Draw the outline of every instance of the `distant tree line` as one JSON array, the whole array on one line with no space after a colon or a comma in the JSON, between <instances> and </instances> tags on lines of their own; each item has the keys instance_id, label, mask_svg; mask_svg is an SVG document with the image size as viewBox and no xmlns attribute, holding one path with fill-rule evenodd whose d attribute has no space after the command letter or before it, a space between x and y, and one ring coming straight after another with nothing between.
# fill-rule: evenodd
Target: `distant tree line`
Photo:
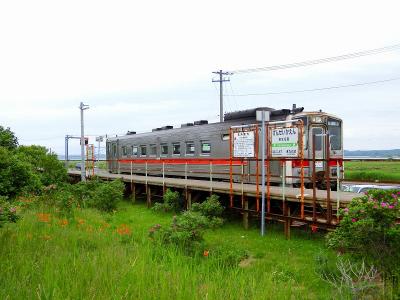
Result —
<instances>
[{"instance_id":1,"label":"distant tree line","mask_svg":"<svg viewBox=\"0 0 400 300\"><path fill-rule=\"evenodd\" d=\"M361 156L380 157L400 157L400 149L393 149L389 150L354 150L356 151L345 150L344 153L345 156Z\"/></svg>"}]
</instances>

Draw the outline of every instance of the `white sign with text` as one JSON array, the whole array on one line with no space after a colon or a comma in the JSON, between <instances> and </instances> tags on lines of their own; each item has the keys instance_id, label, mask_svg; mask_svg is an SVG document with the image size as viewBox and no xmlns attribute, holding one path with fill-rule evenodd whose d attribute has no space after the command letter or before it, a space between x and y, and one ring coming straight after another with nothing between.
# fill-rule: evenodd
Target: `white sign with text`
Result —
<instances>
[{"instance_id":1,"label":"white sign with text","mask_svg":"<svg viewBox=\"0 0 400 300\"><path fill-rule=\"evenodd\" d=\"M296 127L287 127L283 128L271 129L272 135L271 148L271 152L272 157L299 157L299 148L298 139L299 141L298 128Z\"/></svg>"}]
</instances>

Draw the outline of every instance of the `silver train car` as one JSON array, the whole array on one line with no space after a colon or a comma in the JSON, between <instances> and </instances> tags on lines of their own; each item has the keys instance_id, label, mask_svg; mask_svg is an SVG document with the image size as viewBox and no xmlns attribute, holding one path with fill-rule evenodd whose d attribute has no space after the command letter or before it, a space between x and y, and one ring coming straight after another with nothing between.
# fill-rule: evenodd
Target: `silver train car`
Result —
<instances>
[{"instance_id":1,"label":"silver train car","mask_svg":"<svg viewBox=\"0 0 400 300\"><path fill-rule=\"evenodd\" d=\"M339 174L343 174L342 170L343 148L342 120L335 116L321 111L313 112L305 112L303 108L297 108L294 104L292 109L257 108L225 114L224 122L212 123L202 120L191 123L182 124L180 128L169 126L153 129L152 132L137 134L133 132L129 132L124 136L109 138L106 143L107 162L109 173L129 173L153 176L158 176L206 179L212 176L212 180L230 181L231 173L235 182L256 183L256 160L249 160L244 164L234 165L230 170L230 128L234 126L260 123L256 121L256 110L270 110L270 122L278 121L303 120L303 167L306 187L311 187L312 164L313 153L315 153L315 173L319 188L326 186L325 178L328 169L332 190L336 189L336 179L338 167L340 169ZM292 186L299 186L301 165L299 160L289 160L283 165L281 160L270 160L270 184L282 184L282 174L285 173L285 185ZM329 134L329 146L327 146L326 134ZM261 144L258 151L261 153Z\"/></svg>"}]
</instances>

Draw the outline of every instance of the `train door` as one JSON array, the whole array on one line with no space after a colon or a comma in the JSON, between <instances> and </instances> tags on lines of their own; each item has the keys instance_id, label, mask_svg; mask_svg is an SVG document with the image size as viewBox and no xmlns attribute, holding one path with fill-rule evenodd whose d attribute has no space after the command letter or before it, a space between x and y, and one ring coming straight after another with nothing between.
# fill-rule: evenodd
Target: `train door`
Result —
<instances>
[{"instance_id":1,"label":"train door","mask_svg":"<svg viewBox=\"0 0 400 300\"><path fill-rule=\"evenodd\" d=\"M117 172L118 170L118 141L115 141L111 142L111 153L110 162L111 168L110 168L113 173Z\"/></svg>"},{"instance_id":2,"label":"train door","mask_svg":"<svg viewBox=\"0 0 400 300\"><path fill-rule=\"evenodd\" d=\"M326 131L325 127L316 125L318 126L313 125L311 128L309 137L310 157L312 160L313 152L313 144L315 145L315 160L316 158L315 167L315 173L318 181L323 180L326 162L322 160L326 159L326 150L325 141ZM315 139L314 144L313 139ZM323 159L319 161L319 159Z\"/></svg>"}]
</instances>

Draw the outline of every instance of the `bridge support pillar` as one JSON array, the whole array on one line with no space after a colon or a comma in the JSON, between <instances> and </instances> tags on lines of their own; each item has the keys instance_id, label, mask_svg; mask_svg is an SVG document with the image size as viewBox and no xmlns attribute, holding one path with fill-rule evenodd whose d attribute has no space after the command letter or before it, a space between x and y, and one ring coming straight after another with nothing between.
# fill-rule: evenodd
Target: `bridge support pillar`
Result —
<instances>
[{"instance_id":1,"label":"bridge support pillar","mask_svg":"<svg viewBox=\"0 0 400 300\"><path fill-rule=\"evenodd\" d=\"M290 239L291 231L291 226L290 211L290 207L286 204L288 203L284 203L284 219L285 217L284 226L285 236L288 240Z\"/></svg>"},{"instance_id":2,"label":"bridge support pillar","mask_svg":"<svg viewBox=\"0 0 400 300\"><path fill-rule=\"evenodd\" d=\"M243 221L243 225L244 229L246 229L247 230L249 226L249 221L248 204L248 200L245 196L244 198L244 204Z\"/></svg>"},{"instance_id":3,"label":"bridge support pillar","mask_svg":"<svg viewBox=\"0 0 400 300\"><path fill-rule=\"evenodd\" d=\"M192 194L190 190L187 190L186 193L186 198L187 210L191 209L192 203Z\"/></svg>"},{"instance_id":4,"label":"bridge support pillar","mask_svg":"<svg viewBox=\"0 0 400 300\"><path fill-rule=\"evenodd\" d=\"M147 187L147 193L146 191L147 195L147 207L150 208L152 204L151 201L151 187L149 184Z\"/></svg>"},{"instance_id":5,"label":"bridge support pillar","mask_svg":"<svg viewBox=\"0 0 400 300\"><path fill-rule=\"evenodd\" d=\"M136 185L135 183L131 183L131 199L134 204L136 200Z\"/></svg>"}]
</instances>

